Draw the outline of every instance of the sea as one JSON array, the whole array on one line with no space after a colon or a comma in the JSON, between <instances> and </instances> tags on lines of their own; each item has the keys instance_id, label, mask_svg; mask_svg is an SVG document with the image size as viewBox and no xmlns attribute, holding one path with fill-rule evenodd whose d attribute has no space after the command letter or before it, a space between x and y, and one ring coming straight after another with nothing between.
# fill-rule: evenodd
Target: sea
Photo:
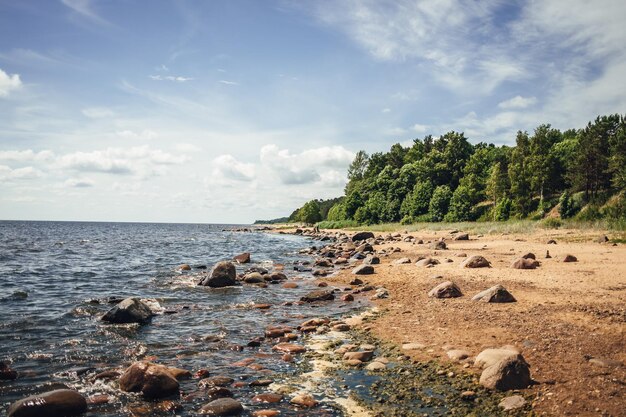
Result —
<instances>
[{"instance_id":1,"label":"sea","mask_svg":"<svg viewBox=\"0 0 626 417\"><path fill-rule=\"evenodd\" d=\"M307 237L257 232L238 232L235 225L9 221L0 221L0 359L20 374L15 381L0 381L0 414L4 414L11 403L26 396L62 387L76 389L85 396L108 395L109 402L90 406L86 416L195 415L208 400L194 378L181 382L181 396L166 406L159 402L144 401L139 395L120 392L114 383L92 378L98 373L113 369L123 369L136 360L148 360L193 371L207 370L211 376L225 375L240 383L232 392L245 405L247 416L255 410L267 408L279 410L282 416L312 415L310 411L295 408L286 399L276 404L255 404L250 400L257 394L268 391L267 387L253 387L248 384L255 379L270 378L278 382L295 378L307 368L306 358L287 363L264 341L259 347L247 347L250 341L263 336L266 327L272 325L296 326L308 318L322 316L337 317L348 313L345 303L329 303L328 307L291 304L316 287L312 275L295 269L311 259L299 250L321 244ZM281 270L291 279L298 279L298 289L285 289L279 284L262 288L252 285L215 289L196 285L199 275L220 260L229 260L241 252L251 252L252 263L236 266L239 273L252 266ZM100 317L121 299L132 296L148 300L158 314L146 325L112 325L101 321ZM313 413L319 416L341 416L341 410L323 404ZM241 364L243 358L254 358L255 369ZM193 270L180 272L177 267L188 263ZM271 304L271 308L263 310L253 307L260 303Z\"/></svg>"}]
</instances>

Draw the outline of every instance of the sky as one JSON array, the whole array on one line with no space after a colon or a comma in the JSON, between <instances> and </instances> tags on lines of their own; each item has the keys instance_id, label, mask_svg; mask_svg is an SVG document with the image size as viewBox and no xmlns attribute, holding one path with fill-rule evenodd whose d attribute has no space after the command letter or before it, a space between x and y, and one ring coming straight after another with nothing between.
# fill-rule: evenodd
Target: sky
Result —
<instances>
[{"instance_id":1,"label":"sky","mask_svg":"<svg viewBox=\"0 0 626 417\"><path fill-rule=\"evenodd\" d=\"M532 130L544 122L560 129L580 128L598 115L626 112L626 3L621 0L464 1L460 0L150 0L0 0L0 219L228 223L244 223L287 215L310 199L342 196L347 167L358 150L386 152L393 143L408 145L416 138L461 130L474 143L513 144L516 130Z\"/></svg>"}]
</instances>

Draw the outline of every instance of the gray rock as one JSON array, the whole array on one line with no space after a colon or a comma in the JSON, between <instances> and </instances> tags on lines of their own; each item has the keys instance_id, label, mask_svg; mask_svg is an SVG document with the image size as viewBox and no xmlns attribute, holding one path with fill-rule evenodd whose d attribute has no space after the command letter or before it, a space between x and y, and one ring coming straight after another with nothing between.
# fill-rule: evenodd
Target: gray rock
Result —
<instances>
[{"instance_id":1,"label":"gray rock","mask_svg":"<svg viewBox=\"0 0 626 417\"><path fill-rule=\"evenodd\" d=\"M236 278L236 270L235 265L231 262L227 261L223 261L217 263L210 272L208 277L204 278L198 285L213 287L215 288L220 287L232 286L237 285Z\"/></svg>"},{"instance_id":2,"label":"gray rock","mask_svg":"<svg viewBox=\"0 0 626 417\"><path fill-rule=\"evenodd\" d=\"M371 255L367 255L363 261L362 263L368 265L373 265L380 264L380 258L376 256Z\"/></svg>"},{"instance_id":3,"label":"gray rock","mask_svg":"<svg viewBox=\"0 0 626 417\"><path fill-rule=\"evenodd\" d=\"M371 232L366 231L364 232L359 232L353 235L351 239L352 239L353 242L365 240L375 237L373 233Z\"/></svg>"},{"instance_id":4,"label":"gray rock","mask_svg":"<svg viewBox=\"0 0 626 417\"><path fill-rule=\"evenodd\" d=\"M489 389L493 389L501 391L505 391L515 389L522 389L528 387L532 381L530 375L529 365L519 353L516 357L511 357L503 359L484 369L480 378L480 384Z\"/></svg>"},{"instance_id":5,"label":"gray rock","mask_svg":"<svg viewBox=\"0 0 626 417\"><path fill-rule=\"evenodd\" d=\"M433 242L429 245L430 249L439 250L446 250L447 248L446 242L442 240L438 240Z\"/></svg>"},{"instance_id":6,"label":"gray rock","mask_svg":"<svg viewBox=\"0 0 626 417\"><path fill-rule=\"evenodd\" d=\"M435 287L428 293L429 297L440 298L453 298L460 297L463 295L461 291L457 285L450 281L447 281L440 284Z\"/></svg>"},{"instance_id":7,"label":"gray rock","mask_svg":"<svg viewBox=\"0 0 626 417\"><path fill-rule=\"evenodd\" d=\"M147 323L154 314L147 305L137 298L130 297L123 300L101 317L101 320L108 322L121 324L126 323L138 323L142 324Z\"/></svg>"},{"instance_id":8,"label":"gray rock","mask_svg":"<svg viewBox=\"0 0 626 417\"><path fill-rule=\"evenodd\" d=\"M417 266L424 267L433 266L441 263L436 259L428 257L428 258L421 259L417 261L415 265Z\"/></svg>"},{"instance_id":9,"label":"gray rock","mask_svg":"<svg viewBox=\"0 0 626 417\"><path fill-rule=\"evenodd\" d=\"M474 366L484 369L502 360L509 358L517 358L519 354L521 358L520 351L512 347L508 347L486 349L479 353L474 362Z\"/></svg>"},{"instance_id":10,"label":"gray rock","mask_svg":"<svg viewBox=\"0 0 626 417\"><path fill-rule=\"evenodd\" d=\"M475 295L472 299L474 301L479 301L491 303L503 303L516 302L516 299L501 285L496 285Z\"/></svg>"},{"instance_id":11,"label":"gray rock","mask_svg":"<svg viewBox=\"0 0 626 417\"><path fill-rule=\"evenodd\" d=\"M469 234L465 233L463 233L456 236L455 236L454 240L457 241L465 241L469 240Z\"/></svg>"},{"instance_id":12,"label":"gray rock","mask_svg":"<svg viewBox=\"0 0 626 417\"><path fill-rule=\"evenodd\" d=\"M231 398L226 397L224 398L220 398L210 402L201 408L200 413L205 414L211 416L237 416L242 414L244 410L240 402Z\"/></svg>"},{"instance_id":13,"label":"gray rock","mask_svg":"<svg viewBox=\"0 0 626 417\"><path fill-rule=\"evenodd\" d=\"M399 259L398 259L393 262L395 265L406 264L410 264L411 262L412 261L408 258L401 258Z\"/></svg>"},{"instance_id":14,"label":"gray rock","mask_svg":"<svg viewBox=\"0 0 626 417\"><path fill-rule=\"evenodd\" d=\"M329 301L334 300L335 296L332 290L316 290L307 294L301 298L301 301L306 302Z\"/></svg>"},{"instance_id":15,"label":"gray rock","mask_svg":"<svg viewBox=\"0 0 626 417\"><path fill-rule=\"evenodd\" d=\"M363 264L356 267L352 270L352 274L359 275L367 275L372 274L374 273L374 269L375 268L370 265Z\"/></svg>"},{"instance_id":16,"label":"gray rock","mask_svg":"<svg viewBox=\"0 0 626 417\"><path fill-rule=\"evenodd\" d=\"M87 403L85 398L76 391L67 389L62 389L34 395L19 400L12 404L7 411L7 417L31 417L54 416L75 416L84 413L87 409Z\"/></svg>"},{"instance_id":17,"label":"gray rock","mask_svg":"<svg viewBox=\"0 0 626 417\"><path fill-rule=\"evenodd\" d=\"M516 269L536 269L539 265L540 267L540 262L534 259L528 258L520 258L516 260L511 264L511 268Z\"/></svg>"},{"instance_id":18,"label":"gray rock","mask_svg":"<svg viewBox=\"0 0 626 417\"><path fill-rule=\"evenodd\" d=\"M499 407L505 411L509 411L521 408L525 406L526 400L520 395L515 395L503 398L499 404Z\"/></svg>"}]
</instances>

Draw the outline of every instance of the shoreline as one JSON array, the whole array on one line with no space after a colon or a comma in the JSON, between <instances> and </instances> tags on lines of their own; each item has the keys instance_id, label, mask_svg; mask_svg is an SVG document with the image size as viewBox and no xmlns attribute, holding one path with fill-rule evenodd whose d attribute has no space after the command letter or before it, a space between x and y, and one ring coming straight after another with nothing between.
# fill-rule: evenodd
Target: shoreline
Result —
<instances>
[{"instance_id":1,"label":"shoreline","mask_svg":"<svg viewBox=\"0 0 626 417\"><path fill-rule=\"evenodd\" d=\"M626 341L626 278L626 246L598 242L598 231L542 230L523 234L472 236L466 241L455 241L449 231L410 232L416 240L406 241L407 233L376 233L377 238L384 237L384 242L372 243L381 260L373 274L360 277L367 283L389 289L390 298L373 300L383 313L367 325L367 329L374 337L398 346L412 342L418 349L402 351L415 362L433 361L475 374L476 380L481 373L473 365L473 358L484 349L512 345L520 350L529 364L534 385L520 391L536 415L591 415L624 416ZM471 302L472 295L497 284L503 284L517 299L516 303L498 304ZM426 293L439 282L450 279L458 284L464 295L458 299L430 299ZM336 272L320 279L332 285L346 285L356 277L350 270L361 262L337 266ZM532 271L511 269L511 262L526 252L534 252L541 265ZM461 252L468 256L479 254L491 261L491 268L468 269L458 267L465 258ZM304 233L322 239L353 235L354 231L331 230ZM430 256L442 262L429 268L415 266L413 262L420 256ZM448 249L430 249L427 243L445 238ZM455 361L453 351L466 351L468 358ZM576 255L578 262L562 262L567 254ZM405 256L412 260L410 264L393 264ZM294 233L294 229L278 229L277 233ZM552 238L557 244L546 244ZM426 243L418 244L417 236ZM545 258L547 250L551 257Z\"/></svg>"}]
</instances>

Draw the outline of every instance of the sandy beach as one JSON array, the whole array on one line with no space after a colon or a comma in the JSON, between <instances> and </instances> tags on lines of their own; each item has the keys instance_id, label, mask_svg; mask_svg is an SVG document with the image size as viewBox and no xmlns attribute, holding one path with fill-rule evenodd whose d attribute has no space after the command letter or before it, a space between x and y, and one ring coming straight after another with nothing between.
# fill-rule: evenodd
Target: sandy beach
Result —
<instances>
[{"instance_id":1,"label":"sandy beach","mask_svg":"<svg viewBox=\"0 0 626 417\"><path fill-rule=\"evenodd\" d=\"M375 274L359 277L367 283L389 289L389 298L373 301L383 313L374 320L367 322L366 327L375 337L401 345L410 343L419 348L403 351L417 361L435 360L456 363L459 372L481 373L473 365L474 359L483 349L511 345L519 349L530 366L534 385L520 392L531 402L536 415L615 416L626 415L626 275L626 245L597 242L602 233L570 230L542 230L526 234L470 235L468 240L454 240L454 231L434 231L375 234L385 238L385 243L373 245L375 253L380 253L381 264L374 265ZM516 298L517 302L497 304L472 301L472 295L500 283ZM463 293L463 297L447 299L430 298L427 292L442 281L454 281ZM511 269L512 262L528 252L534 253L541 266L531 270ZM347 284L355 278L350 267L345 267L337 273L323 279L333 285ZM481 255L491 263L491 268L461 268L461 262L471 255ZM441 263L430 267L419 267L414 262L420 257L433 257ZM443 239L448 247L444 250L430 250L428 242ZM447 352L465 350L469 357L462 360L451 359ZM567 254L576 256L577 262L562 262ZM409 258L411 263L397 264L399 258ZM332 236L340 231L322 231ZM413 242L406 242L409 235L415 238Z\"/></svg>"}]
</instances>

